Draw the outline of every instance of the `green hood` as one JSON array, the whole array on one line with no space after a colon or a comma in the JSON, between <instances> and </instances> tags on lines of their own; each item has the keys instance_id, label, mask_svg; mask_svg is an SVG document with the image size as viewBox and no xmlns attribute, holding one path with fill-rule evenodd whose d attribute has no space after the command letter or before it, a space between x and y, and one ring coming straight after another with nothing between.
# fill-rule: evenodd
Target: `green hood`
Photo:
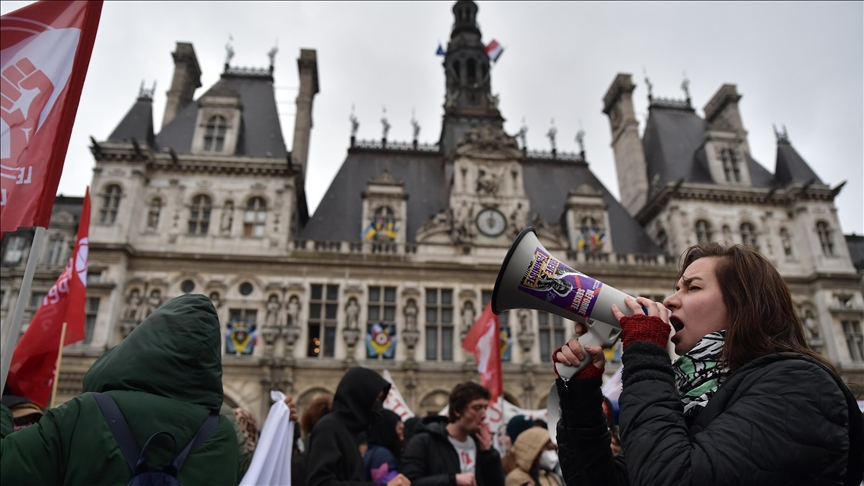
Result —
<instances>
[{"instance_id":1,"label":"green hood","mask_svg":"<svg viewBox=\"0 0 864 486\"><path fill-rule=\"evenodd\" d=\"M220 327L215 308L206 296L188 294L173 299L158 309L133 330L122 342L101 356L90 369L83 380L84 392L103 392L113 390L127 390L140 391L206 407L215 413L219 411L223 401Z\"/></svg>"}]
</instances>

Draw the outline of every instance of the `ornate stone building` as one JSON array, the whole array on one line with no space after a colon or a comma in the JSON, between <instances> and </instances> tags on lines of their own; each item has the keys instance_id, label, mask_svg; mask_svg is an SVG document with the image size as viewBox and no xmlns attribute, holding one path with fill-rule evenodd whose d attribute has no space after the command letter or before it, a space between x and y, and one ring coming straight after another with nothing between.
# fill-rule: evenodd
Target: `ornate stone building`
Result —
<instances>
[{"instance_id":1,"label":"ornate stone building","mask_svg":"<svg viewBox=\"0 0 864 486\"><path fill-rule=\"evenodd\" d=\"M570 265L623 291L660 299L669 293L676 274L676 256L690 244L707 240L751 244L764 252L787 278L813 344L852 381L864 382L864 347L861 328L864 312L860 281L839 226L833 201L840 188L827 188L782 134L778 134L777 169L773 175L751 159L733 85L724 85L698 117L689 100L652 100L644 136L640 138L631 98L635 86L627 74L617 75L605 98L622 194L619 202L592 173L585 153L531 152L504 131L473 1L459 1L453 7L455 19L444 65L446 95L439 143L352 140L345 160L314 214L308 214L304 189L314 96L319 90L315 50L302 50L298 59L300 86L291 151L286 150L273 95L273 70L225 66L220 80L195 99L201 72L192 44L178 43L174 54L175 70L161 129L156 134L152 119L153 92L144 91L107 140L91 140L94 159L87 339L65 349L60 385L61 399L80 393L82 375L102 352L122 340L143 318L168 299L190 292L209 295L224 327L224 386L226 401L263 419L269 406L268 390L276 387L296 396L302 407L318 393L333 392L346 367L358 364L390 373L415 413L441 410L453 384L476 377L475 363L460 347L462 337L489 301L498 269L513 238L523 227L533 224L543 245ZM518 310L501 315L506 399L522 408L542 408L552 380L548 355L573 332L568 322L545 312ZM74 239L81 199L58 197L28 316L61 271ZM0 312L4 317L16 299L30 238L25 230L3 237Z\"/></svg>"}]
</instances>

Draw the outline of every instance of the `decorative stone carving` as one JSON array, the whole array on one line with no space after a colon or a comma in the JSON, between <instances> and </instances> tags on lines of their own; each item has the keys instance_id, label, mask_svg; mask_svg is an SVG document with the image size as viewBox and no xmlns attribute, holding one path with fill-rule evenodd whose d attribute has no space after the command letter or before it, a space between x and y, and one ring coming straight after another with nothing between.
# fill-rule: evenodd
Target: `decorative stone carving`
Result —
<instances>
[{"instance_id":1,"label":"decorative stone carving","mask_svg":"<svg viewBox=\"0 0 864 486\"><path fill-rule=\"evenodd\" d=\"M502 128L491 124L485 124L466 133L459 142L456 149L456 154L488 159L518 159L523 155L518 146L516 138L506 134Z\"/></svg>"},{"instance_id":2,"label":"decorative stone carving","mask_svg":"<svg viewBox=\"0 0 864 486\"><path fill-rule=\"evenodd\" d=\"M143 320L151 314L162 305L162 299L161 292L158 288L151 291L151 292L148 298L147 304L145 307L145 313L140 320Z\"/></svg>"},{"instance_id":3,"label":"decorative stone carving","mask_svg":"<svg viewBox=\"0 0 864 486\"><path fill-rule=\"evenodd\" d=\"M530 311L526 309L520 309L517 313L520 329L517 339L526 357L524 361L530 361L530 352L534 343L534 333L532 332L531 317Z\"/></svg>"},{"instance_id":4,"label":"decorative stone carving","mask_svg":"<svg viewBox=\"0 0 864 486\"><path fill-rule=\"evenodd\" d=\"M451 232L451 238L454 244L463 244L470 243L474 237L474 222L473 207L465 200L454 209L453 222L453 228Z\"/></svg>"},{"instance_id":5,"label":"decorative stone carving","mask_svg":"<svg viewBox=\"0 0 864 486\"><path fill-rule=\"evenodd\" d=\"M279 315L282 305L278 298L278 294L271 294L269 297L265 307L266 309L266 313L263 326L265 328L279 328Z\"/></svg>"},{"instance_id":6,"label":"decorative stone carving","mask_svg":"<svg viewBox=\"0 0 864 486\"><path fill-rule=\"evenodd\" d=\"M360 329L358 324L359 318L360 306L355 298L351 298L346 305L345 311L346 313L346 329Z\"/></svg>"},{"instance_id":7,"label":"decorative stone carving","mask_svg":"<svg viewBox=\"0 0 864 486\"><path fill-rule=\"evenodd\" d=\"M286 323L287 327L300 327L300 301L298 296L292 295L288 300L286 307Z\"/></svg>"},{"instance_id":8,"label":"decorative stone carving","mask_svg":"<svg viewBox=\"0 0 864 486\"><path fill-rule=\"evenodd\" d=\"M145 305L141 296L139 289L136 288L131 291L126 303L123 313L120 326L120 331L123 338L127 337L141 321L141 317L144 313Z\"/></svg>"},{"instance_id":9,"label":"decorative stone carving","mask_svg":"<svg viewBox=\"0 0 864 486\"><path fill-rule=\"evenodd\" d=\"M479 167L478 172L477 186L476 190L479 195L493 195L497 194L504 178L504 169L503 167L497 170L490 167Z\"/></svg>"},{"instance_id":10,"label":"decorative stone carving","mask_svg":"<svg viewBox=\"0 0 864 486\"><path fill-rule=\"evenodd\" d=\"M451 214L449 209L442 209L437 213L429 217L423 224L417 233L418 240L422 240L422 236L427 236L436 233L449 231L451 227Z\"/></svg>"},{"instance_id":11,"label":"decorative stone carving","mask_svg":"<svg viewBox=\"0 0 864 486\"><path fill-rule=\"evenodd\" d=\"M475 321L475 311L473 302L469 300L464 303L461 314L462 322L462 338L464 341L464 336L474 323Z\"/></svg>"},{"instance_id":12,"label":"decorative stone carving","mask_svg":"<svg viewBox=\"0 0 864 486\"><path fill-rule=\"evenodd\" d=\"M217 310L217 311L221 308L222 304L221 298L219 293L217 292L211 292L209 296L209 298L211 302Z\"/></svg>"},{"instance_id":13,"label":"decorative stone carving","mask_svg":"<svg viewBox=\"0 0 864 486\"><path fill-rule=\"evenodd\" d=\"M227 201L222 211L220 222L220 232L224 234L230 233L233 223L233 217L234 209L233 202Z\"/></svg>"}]
</instances>

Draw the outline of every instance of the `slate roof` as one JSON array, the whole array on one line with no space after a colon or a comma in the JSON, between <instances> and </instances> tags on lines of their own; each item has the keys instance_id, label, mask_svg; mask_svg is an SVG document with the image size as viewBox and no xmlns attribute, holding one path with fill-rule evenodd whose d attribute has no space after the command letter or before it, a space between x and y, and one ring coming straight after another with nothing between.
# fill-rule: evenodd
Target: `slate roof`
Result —
<instances>
[{"instance_id":1,"label":"slate roof","mask_svg":"<svg viewBox=\"0 0 864 486\"><path fill-rule=\"evenodd\" d=\"M709 168L703 140L706 127L706 122L691 109L687 109L651 106L642 140L646 161L647 176L651 193L667 183L682 179L686 182L701 183L713 183ZM806 182L815 178L816 182L822 182L812 169L787 141L778 141L776 174L773 174L755 160L749 153L745 155L753 187L785 186L793 182Z\"/></svg>"},{"instance_id":2,"label":"slate roof","mask_svg":"<svg viewBox=\"0 0 864 486\"><path fill-rule=\"evenodd\" d=\"M235 93L239 95L242 106L240 132L235 154L256 157L264 157L285 158L288 153L282 133L274 92L272 76L256 74L243 75L229 72L222 74L221 79L209 89L206 93L177 113L176 117L156 136L156 148L173 148L177 154L188 154L191 150L200 99L209 94L222 95Z\"/></svg>"},{"instance_id":3,"label":"slate roof","mask_svg":"<svg viewBox=\"0 0 864 486\"><path fill-rule=\"evenodd\" d=\"M428 218L449 206L449 182L452 175L446 172L444 158L436 153L428 155L381 151L370 152L351 150L314 214L300 235L299 239L345 241L360 241L362 214L362 194L369 179L376 177L386 170L395 178L404 182L404 190L408 195L406 241L413 244L417 231ZM585 184L600 191L608 209L613 244L616 252L661 254L662 250L654 244L642 228L593 174L585 163L547 160L528 160L523 163L523 178L531 209L529 220L538 212L546 222L557 223L562 219L569 191Z\"/></svg>"},{"instance_id":4,"label":"slate roof","mask_svg":"<svg viewBox=\"0 0 864 486\"><path fill-rule=\"evenodd\" d=\"M566 210L565 206L569 191L585 184L601 192L603 200L607 207L612 243L615 253L639 253L662 254L662 250L656 245L638 223L595 176L587 164L555 161L530 161L523 164L523 177L525 189L530 202L531 216L538 212L546 222L560 222Z\"/></svg>"},{"instance_id":5,"label":"slate roof","mask_svg":"<svg viewBox=\"0 0 864 486\"><path fill-rule=\"evenodd\" d=\"M155 142L152 109L152 98L145 96L140 96L109 137L107 141L118 142L136 140L140 142L144 142L151 147L155 147Z\"/></svg>"},{"instance_id":6,"label":"slate roof","mask_svg":"<svg viewBox=\"0 0 864 486\"><path fill-rule=\"evenodd\" d=\"M787 184L797 182L807 182L814 179L818 183L822 184L821 180L807 163L787 141L780 140L777 145L777 152L775 174L775 178L779 184Z\"/></svg>"},{"instance_id":7,"label":"slate roof","mask_svg":"<svg viewBox=\"0 0 864 486\"><path fill-rule=\"evenodd\" d=\"M300 235L299 239L343 241L360 241L362 213L362 192L366 190L367 181L378 176L386 169L395 179L404 181L404 189L407 196L407 225L406 242L415 243L415 234L428 218L449 205L449 179L445 174L443 157L438 154L407 154L403 152L365 151L351 150L317 208Z\"/></svg>"},{"instance_id":8,"label":"slate roof","mask_svg":"<svg viewBox=\"0 0 864 486\"><path fill-rule=\"evenodd\" d=\"M859 272L864 272L864 236L852 234L850 235L844 235L849 251L851 259L854 265Z\"/></svg>"}]
</instances>

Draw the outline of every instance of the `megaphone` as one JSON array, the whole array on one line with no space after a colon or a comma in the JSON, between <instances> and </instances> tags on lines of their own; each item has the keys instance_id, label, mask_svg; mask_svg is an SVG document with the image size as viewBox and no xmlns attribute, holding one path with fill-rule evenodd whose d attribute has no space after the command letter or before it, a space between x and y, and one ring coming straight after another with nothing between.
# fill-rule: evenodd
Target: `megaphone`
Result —
<instances>
[{"instance_id":1,"label":"megaphone","mask_svg":"<svg viewBox=\"0 0 864 486\"><path fill-rule=\"evenodd\" d=\"M505 310L521 308L542 310L585 324L587 332L579 338L580 345L593 345L610 348L619 338L621 331L617 320L611 311L611 305L616 304L623 314L634 313L624 302L627 294L577 271L566 265L551 255L539 241L533 227L526 227L518 236L507 253L496 280L491 302L493 313L498 314ZM555 364L558 375L568 380L591 362L587 359L581 361L577 368L559 363Z\"/></svg>"}]
</instances>

